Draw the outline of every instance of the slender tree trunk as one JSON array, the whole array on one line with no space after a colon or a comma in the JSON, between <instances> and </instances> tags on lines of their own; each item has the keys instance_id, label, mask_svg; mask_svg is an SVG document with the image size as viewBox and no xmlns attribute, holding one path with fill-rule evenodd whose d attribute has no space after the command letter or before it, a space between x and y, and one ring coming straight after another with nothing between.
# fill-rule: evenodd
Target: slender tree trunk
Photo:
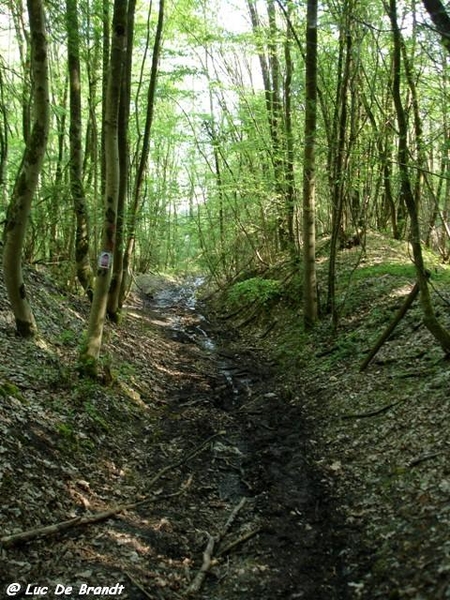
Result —
<instances>
[{"instance_id":1,"label":"slender tree trunk","mask_svg":"<svg viewBox=\"0 0 450 600\"><path fill-rule=\"evenodd\" d=\"M268 50L268 59L270 86L269 91L271 117L273 125L272 132L273 156L276 198L279 205L278 212L278 230L280 249L292 251L294 241L291 235L293 233L291 208L289 204L287 185L288 177L287 152L283 106L280 92L281 88L280 62L278 55L278 45L279 33L277 25L274 0L267 0L267 6L269 25Z\"/></svg>"},{"instance_id":2,"label":"slender tree trunk","mask_svg":"<svg viewBox=\"0 0 450 600\"><path fill-rule=\"evenodd\" d=\"M123 272L119 300L119 305L122 306L128 290L129 280L129 272L131 268L131 262L135 246L137 217L140 205L146 170L150 146L150 137L153 120L155 102L159 60L162 43L162 36L164 21L164 13L165 5L164 0L160 0L158 19L153 49L151 72L147 96L147 109L145 126L141 154L134 184L132 201L128 217L129 223L127 241L124 254L123 263Z\"/></svg>"},{"instance_id":3,"label":"slender tree trunk","mask_svg":"<svg viewBox=\"0 0 450 600\"><path fill-rule=\"evenodd\" d=\"M21 87L22 128L23 138L27 144L31 130L31 106L29 82L29 67L30 57L29 52L30 44L29 35L24 22L24 18L25 10L23 0L9 0L8 4L12 15L19 52L23 76L23 83Z\"/></svg>"},{"instance_id":4,"label":"slender tree trunk","mask_svg":"<svg viewBox=\"0 0 450 600\"><path fill-rule=\"evenodd\" d=\"M334 125L336 136L336 141L332 151L333 158L330 162L332 205L332 225L328 274L327 313L331 313L334 327L337 327L338 317L335 300L336 268L336 260L339 241L343 232L342 219L344 206L345 180L344 170L347 133L348 108L347 104L350 79L352 44L352 34L349 28L349 15L350 7L348 1L344 7L344 22L341 27L341 34L340 47L341 57L339 63L343 65L343 71L337 93Z\"/></svg>"},{"instance_id":5,"label":"slender tree trunk","mask_svg":"<svg viewBox=\"0 0 450 600\"><path fill-rule=\"evenodd\" d=\"M81 77L80 68L79 45L78 6L77 0L66 0L68 45L68 60L70 91L70 128L69 132L70 144L70 184L76 220L75 251L76 268L78 280L91 301L93 294L93 274L89 259L89 245L90 241L88 213L82 178L83 168L82 141Z\"/></svg>"},{"instance_id":6,"label":"slender tree trunk","mask_svg":"<svg viewBox=\"0 0 450 600\"><path fill-rule=\"evenodd\" d=\"M111 50L105 112L105 185L104 205L105 209L101 252L99 258L93 299L89 319L86 339L86 343L81 352L81 359L87 373L95 376L97 369L97 362L101 347L106 310L108 293L111 277L115 240L115 236L120 175L118 139L118 113L124 57L126 48L127 18L127 3L123 0L115 0L114 7L111 42Z\"/></svg>"},{"instance_id":7,"label":"slender tree trunk","mask_svg":"<svg viewBox=\"0 0 450 600\"><path fill-rule=\"evenodd\" d=\"M305 85L306 96L305 101L305 135L303 185L303 246L304 290L304 324L307 329L313 326L318 317L317 285L316 276L315 225L315 156L317 109L317 22L318 0L308 0L307 7L307 29L306 34Z\"/></svg>"},{"instance_id":8,"label":"slender tree trunk","mask_svg":"<svg viewBox=\"0 0 450 600\"><path fill-rule=\"evenodd\" d=\"M128 194L129 170L129 145L128 134L130 107L131 89L132 62L134 31L134 23L136 0L129 0L127 28L127 48L125 68L122 80L122 87L120 97L118 134L120 175L120 181L118 197L116 240L114 252L114 265L108 299L107 312L110 319L117 323L120 317L120 293L123 274L123 255L125 214L126 202Z\"/></svg>"},{"instance_id":9,"label":"slender tree trunk","mask_svg":"<svg viewBox=\"0 0 450 600\"><path fill-rule=\"evenodd\" d=\"M67 100L69 85L69 76L64 78L64 88L62 94L62 98L56 97L55 92L50 102L54 106L61 106L63 109L61 115L55 114L57 137L57 145L58 149L55 170L53 189L51 198L48 204L48 214L47 219L49 235L47 235L48 251L48 258L59 260L62 249L58 239L58 231L61 224L61 202L65 171L65 144L67 136L66 125Z\"/></svg>"},{"instance_id":10,"label":"slender tree trunk","mask_svg":"<svg viewBox=\"0 0 450 600\"><path fill-rule=\"evenodd\" d=\"M287 22L285 46L285 59L286 69L284 85L284 103L285 125L286 147L286 210L287 216L288 236L290 241L292 256L294 260L298 260L298 239L297 224L295 220L295 214L297 201L296 197L295 174L294 163L295 159L292 111L292 80L294 69L291 50L293 31L290 25L290 18L292 10L292 4L290 1L287 8Z\"/></svg>"},{"instance_id":11,"label":"slender tree trunk","mask_svg":"<svg viewBox=\"0 0 450 600\"><path fill-rule=\"evenodd\" d=\"M7 111L4 94L4 86L3 65L0 65L0 191L0 204L3 209L3 202L6 197L5 190L5 179L8 151L8 134Z\"/></svg>"},{"instance_id":12,"label":"slender tree trunk","mask_svg":"<svg viewBox=\"0 0 450 600\"><path fill-rule=\"evenodd\" d=\"M389 17L391 22L394 48L394 75L392 92L396 111L399 135L398 144L398 158L401 183L401 192L404 198L411 224L410 241L412 247L417 279L420 291L420 297L425 325L439 343L446 354L450 354L450 333L440 325L435 315L428 286L427 275L423 258L417 199L414 196L410 178L409 169L408 129L406 116L401 97L401 35L397 20L397 9L396 0L389 0Z\"/></svg>"},{"instance_id":13,"label":"slender tree trunk","mask_svg":"<svg viewBox=\"0 0 450 600\"><path fill-rule=\"evenodd\" d=\"M103 197L105 193L106 177L106 132L107 128L105 123L106 121L108 90L110 71L111 34L110 27L110 0L102 0L102 78L102 110L101 129L100 152L100 184L101 194Z\"/></svg>"},{"instance_id":14,"label":"slender tree trunk","mask_svg":"<svg viewBox=\"0 0 450 600\"><path fill-rule=\"evenodd\" d=\"M31 338L36 332L36 323L27 296L23 276L21 259L31 207L32 199L36 190L47 143L49 123L49 102L47 46L44 11L42 0L27 0L31 43L31 69L33 84L33 123L16 179L10 204L8 208L4 232L4 246L3 261L4 277L8 295L15 318L18 335Z\"/></svg>"},{"instance_id":15,"label":"slender tree trunk","mask_svg":"<svg viewBox=\"0 0 450 600\"><path fill-rule=\"evenodd\" d=\"M278 244L282 250L291 249L295 242L291 237L293 233L292 220L292 210L287 192L287 182L289 178L289 169L286 156L287 152L285 133L285 127L282 103L280 96L280 66L277 51L278 30L277 29L275 7L273 0L267 0L267 8L269 23L269 32L266 52L261 40L261 29L259 17L255 0L246 0L252 25L256 38L257 48L264 88L264 92L271 146L269 152L273 169L274 189L277 207L277 222Z\"/></svg>"}]
</instances>

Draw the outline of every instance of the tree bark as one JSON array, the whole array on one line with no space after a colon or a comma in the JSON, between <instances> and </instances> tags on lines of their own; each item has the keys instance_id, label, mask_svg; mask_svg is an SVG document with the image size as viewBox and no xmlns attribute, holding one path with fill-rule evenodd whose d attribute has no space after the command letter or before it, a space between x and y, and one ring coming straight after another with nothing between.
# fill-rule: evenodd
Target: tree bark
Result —
<instances>
[{"instance_id":1,"label":"tree bark","mask_svg":"<svg viewBox=\"0 0 450 600\"><path fill-rule=\"evenodd\" d=\"M129 143L128 136L130 105L133 45L134 31L134 23L136 0L129 0L127 26L127 47L124 73L122 79L122 87L120 96L118 134L120 178L118 197L116 239L113 270L108 298L107 311L108 317L114 322L119 322L120 316L120 293L123 274L123 259L124 231L126 200L128 195L129 173Z\"/></svg>"},{"instance_id":2,"label":"tree bark","mask_svg":"<svg viewBox=\"0 0 450 600\"><path fill-rule=\"evenodd\" d=\"M31 70L33 82L33 123L16 179L10 204L8 208L4 232L4 246L3 261L4 277L8 295L15 318L17 333L23 337L32 337L36 332L36 323L27 297L22 270L22 254L32 201L38 182L48 138L49 118L48 61L44 10L42 0L27 0L31 43Z\"/></svg>"},{"instance_id":3,"label":"tree bark","mask_svg":"<svg viewBox=\"0 0 450 600\"><path fill-rule=\"evenodd\" d=\"M102 247L99 259L94 292L89 319L86 339L86 343L81 352L81 361L87 373L95 376L97 369L97 361L100 353L107 303L108 292L110 284L115 243L115 235L120 175L118 139L118 111L127 34L127 3L123 0L115 0L114 7L111 42L111 49L105 111L105 171L104 218L102 242Z\"/></svg>"},{"instance_id":4,"label":"tree bark","mask_svg":"<svg viewBox=\"0 0 450 600\"><path fill-rule=\"evenodd\" d=\"M311 328L317 319L318 315L315 244L315 154L317 111L317 22L318 0L308 0L307 9L307 18L305 72L305 88L306 92L305 105L305 135L303 185L303 241L304 295L304 320L305 328Z\"/></svg>"},{"instance_id":5,"label":"tree bark","mask_svg":"<svg viewBox=\"0 0 450 600\"><path fill-rule=\"evenodd\" d=\"M75 247L75 256L77 276L80 283L91 301L93 297L93 274L89 259L89 245L90 241L88 213L83 183L82 128L81 91L81 80L79 50L78 0L66 0L66 12L68 43L68 59L70 94L70 127L69 131L70 145L70 184L76 220Z\"/></svg>"},{"instance_id":6,"label":"tree bark","mask_svg":"<svg viewBox=\"0 0 450 600\"><path fill-rule=\"evenodd\" d=\"M394 74L392 91L397 117L399 135L398 142L398 159L401 182L401 193L405 201L411 223L410 240L412 248L417 280L420 291L420 299L426 327L439 343L446 354L450 354L450 334L438 321L435 315L428 286L427 275L423 259L417 200L414 196L409 173L408 125L401 97L401 35L397 20L397 9L396 0L389 0L389 17L391 22L394 50Z\"/></svg>"},{"instance_id":7,"label":"tree bark","mask_svg":"<svg viewBox=\"0 0 450 600\"><path fill-rule=\"evenodd\" d=\"M153 48L152 62L150 80L147 95L147 109L145 127L140 158L133 189L133 197L128 217L129 223L127 238L123 261L123 270L119 300L119 305L122 306L128 290L129 280L129 272L131 268L131 262L135 246L137 217L141 201L145 172L147 165L150 146L150 137L153 121L158 73L159 60L162 43L162 34L164 22L164 11L165 7L164 0L160 0L158 19Z\"/></svg>"},{"instance_id":8,"label":"tree bark","mask_svg":"<svg viewBox=\"0 0 450 600\"><path fill-rule=\"evenodd\" d=\"M444 46L450 54L450 17L447 13L445 7L440 0L423 0L423 3L440 35Z\"/></svg>"}]
</instances>

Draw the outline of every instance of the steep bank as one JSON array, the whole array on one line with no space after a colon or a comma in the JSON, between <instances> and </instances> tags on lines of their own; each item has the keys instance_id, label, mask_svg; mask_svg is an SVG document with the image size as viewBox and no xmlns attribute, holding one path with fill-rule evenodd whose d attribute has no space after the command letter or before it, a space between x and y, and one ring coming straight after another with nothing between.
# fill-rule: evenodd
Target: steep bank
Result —
<instances>
[{"instance_id":1,"label":"steep bank","mask_svg":"<svg viewBox=\"0 0 450 600\"><path fill-rule=\"evenodd\" d=\"M343 251L339 257L338 298L340 318L338 329L334 332L328 319L324 317L314 332L307 336L302 332L299 297L302 289L294 275L284 272L277 280L287 282L267 309L261 307L256 315L253 305L242 302L240 312L231 319L249 343L255 343L276 359L287 389L314 425L314 433L309 439L317 447L318 465L329 477L340 508L348 542L342 558L347 567L354 598L368 600L394 598L421 600L443 600L450 597L450 513L449 509L450 471L449 465L450 431L448 425L450 364L423 324L420 306L416 301L365 370L361 372L360 368L379 336L393 320L415 283L408 245L373 234L368 237L366 250L355 248ZM426 263L431 272L431 287L437 314L443 324L450 329L449 269L429 253ZM327 260L319 260L319 281L321 290L326 289ZM352 554L352 533L359 539L365 555L359 558Z\"/></svg>"}]
</instances>

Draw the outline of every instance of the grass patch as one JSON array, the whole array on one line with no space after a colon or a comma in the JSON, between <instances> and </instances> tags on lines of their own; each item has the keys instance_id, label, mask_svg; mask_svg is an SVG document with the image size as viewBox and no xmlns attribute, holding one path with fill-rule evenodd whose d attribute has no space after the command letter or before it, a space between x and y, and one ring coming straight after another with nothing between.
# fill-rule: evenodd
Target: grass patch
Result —
<instances>
[{"instance_id":1,"label":"grass patch","mask_svg":"<svg viewBox=\"0 0 450 600\"><path fill-rule=\"evenodd\" d=\"M388 275L398 278L415 279L415 268L413 264L399 263L383 263L381 264L365 265L360 267L355 271L354 278L358 281L363 279L372 278Z\"/></svg>"}]
</instances>

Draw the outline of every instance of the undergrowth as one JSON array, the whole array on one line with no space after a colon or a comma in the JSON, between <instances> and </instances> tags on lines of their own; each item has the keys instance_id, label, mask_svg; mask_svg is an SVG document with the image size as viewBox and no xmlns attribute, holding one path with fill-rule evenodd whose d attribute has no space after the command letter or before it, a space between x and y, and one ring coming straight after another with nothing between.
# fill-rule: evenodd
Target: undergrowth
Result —
<instances>
[{"instance_id":1,"label":"undergrowth","mask_svg":"<svg viewBox=\"0 0 450 600\"><path fill-rule=\"evenodd\" d=\"M244 303L251 304L249 303L258 302L263 305L267 304L272 301L278 299L281 295L283 287L281 282L276 279L267 279L260 277L252 277L252 278L242 281L236 283L229 288L227 295L227 300L230 306L236 307Z\"/></svg>"}]
</instances>

